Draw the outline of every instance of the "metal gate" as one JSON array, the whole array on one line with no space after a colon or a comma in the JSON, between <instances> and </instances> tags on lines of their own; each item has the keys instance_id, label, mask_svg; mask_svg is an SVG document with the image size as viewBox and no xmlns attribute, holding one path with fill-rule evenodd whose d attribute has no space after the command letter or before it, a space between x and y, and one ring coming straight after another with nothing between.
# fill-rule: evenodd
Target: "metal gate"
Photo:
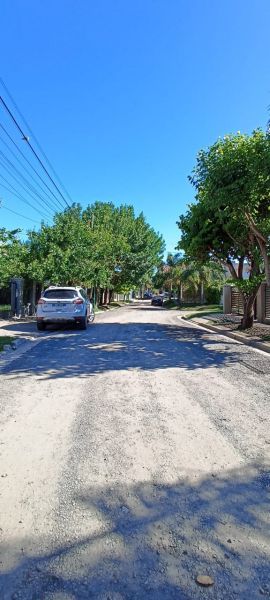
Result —
<instances>
[{"instance_id":1,"label":"metal gate","mask_svg":"<svg viewBox=\"0 0 270 600\"><path fill-rule=\"evenodd\" d=\"M231 302L231 307L232 313L242 315L244 314L244 305L242 297L238 289L233 287L232 286L231 295L232 293Z\"/></svg>"},{"instance_id":2,"label":"metal gate","mask_svg":"<svg viewBox=\"0 0 270 600\"><path fill-rule=\"evenodd\" d=\"M270 286L265 286L265 317L266 319L270 319Z\"/></svg>"}]
</instances>

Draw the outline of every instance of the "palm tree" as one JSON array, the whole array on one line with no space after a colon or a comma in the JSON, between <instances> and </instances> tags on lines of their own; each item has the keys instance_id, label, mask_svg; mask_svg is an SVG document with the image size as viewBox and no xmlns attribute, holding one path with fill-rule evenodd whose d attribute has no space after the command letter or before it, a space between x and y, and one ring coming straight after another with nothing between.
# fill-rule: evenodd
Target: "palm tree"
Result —
<instances>
[{"instance_id":1,"label":"palm tree","mask_svg":"<svg viewBox=\"0 0 270 600\"><path fill-rule=\"evenodd\" d=\"M225 279L225 276L223 272L221 267L217 264L213 262L206 264L201 264L194 262L189 262L185 270L182 275L182 281L191 292L195 295L200 294L200 302L202 305L205 301L205 288L214 287L221 287Z\"/></svg>"},{"instance_id":2,"label":"palm tree","mask_svg":"<svg viewBox=\"0 0 270 600\"><path fill-rule=\"evenodd\" d=\"M213 287L217 288L221 287L225 278L222 270L220 266L213 262L206 264L201 264L194 261L189 261L180 254L174 254L170 253L167 257L167 260L161 264L155 279L158 286L163 287L169 292L170 298L175 291L177 295L177 299L180 304L183 299L183 291L189 292L190 296L194 298L200 295L200 301L202 305L205 300L205 288Z\"/></svg>"}]
</instances>

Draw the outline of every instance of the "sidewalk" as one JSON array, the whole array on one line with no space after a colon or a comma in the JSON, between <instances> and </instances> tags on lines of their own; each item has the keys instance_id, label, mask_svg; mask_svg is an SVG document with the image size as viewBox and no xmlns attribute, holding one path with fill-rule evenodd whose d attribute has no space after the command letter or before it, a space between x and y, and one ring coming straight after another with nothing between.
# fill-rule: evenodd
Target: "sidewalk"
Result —
<instances>
[{"instance_id":1,"label":"sidewalk","mask_svg":"<svg viewBox=\"0 0 270 600\"><path fill-rule=\"evenodd\" d=\"M252 328L244 331L240 331L237 329L242 317L234 314L226 315L219 313L215 313L200 317L196 317L191 319L187 319L187 314L191 314L190 312L186 311L182 318L191 322L199 325L217 333L219 333L243 343L270 353L270 325L255 322Z\"/></svg>"},{"instance_id":2,"label":"sidewalk","mask_svg":"<svg viewBox=\"0 0 270 600\"><path fill-rule=\"evenodd\" d=\"M11 361L21 356L35 345L41 341L41 335L36 329L36 320L32 317L21 319L0 319L0 336L2 343L3 350L0 353L0 367L1 369L7 365ZM4 340L7 336L8 340Z\"/></svg>"},{"instance_id":3,"label":"sidewalk","mask_svg":"<svg viewBox=\"0 0 270 600\"><path fill-rule=\"evenodd\" d=\"M14 318L9 320L0 318L0 336L11 336L18 337L26 339L31 339L35 338L39 336L39 334L36 328L36 321L35 317L29 317L25 318L19 319Z\"/></svg>"}]
</instances>

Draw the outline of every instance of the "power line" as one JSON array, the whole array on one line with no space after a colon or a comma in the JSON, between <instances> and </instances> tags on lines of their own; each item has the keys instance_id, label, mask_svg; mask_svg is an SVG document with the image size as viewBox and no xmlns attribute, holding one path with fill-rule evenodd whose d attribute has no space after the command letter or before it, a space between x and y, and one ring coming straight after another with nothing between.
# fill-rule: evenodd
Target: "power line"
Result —
<instances>
[{"instance_id":1,"label":"power line","mask_svg":"<svg viewBox=\"0 0 270 600\"><path fill-rule=\"evenodd\" d=\"M61 208L62 210L63 208L63 204L61 204L61 202L43 179L38 172L24 154L16 143L9 134L5 127L0 123L1 128L20 154L35 173L42 182L44 186L48 189L50 193L55 199ZM13 153L1 136L1 138L2 142L8 147L10 152L12 152L15 157L15 153ZM45 190L41 190L47 195L49 199L50 198L49 194ZM41 189L43 188L38 183L36 184L40 186L40 190ZM20 160L16 157L18 161L22 164Z\"/></svg>"},{"instance_id":2,"label":"power line","mask_svg":"<svg viewBox=\"0 0 270 600\"><path fill-rule=\"evenodd\" d=\"M0 164L7 172L18 184L24 191L34 199L36 203L40 205L43 211L44 210L47 212L47 211L40 202L40 201L36 199L33 195L17 178L4 163L0 160ZM48 215L50 219L52 217L47 213L47 215ZM0 175L3 179L3 175L0 174Z\"/></svg>"},{"instance_id":3,"label":"power line","mask_svg":"<svg viewBox=\"0 0 270 600\"><path fill-rule=\"evenodd\" d=\"M14 106L31 135L40 151L54 174L54 175L60 184L62 188L65 192L71 203L73 203L73 201L65 187L53 167L41 146L38 141L33 131L26 120L8 89L2 78L0 76L0 82Z\"/></svg>"},{"instance_id":4,"label":"power line","mask_svg":"<svg viewBox=\"0 0 270 600\"><path fill-rule=\"evenodd\" d=\"M4 189L11 193L12 195L17 197L17 198L25 203L38 213L41 217L46 219L48 221L48 216L42 213L18 192L14 186L7 181L0 173L0 177L11 187L8 187L2 183L0 181L0 186ZM52 218L50 217L49 217L50 220Z\"/></svg>"},{"instance_id":5,"label":"power line","mask_svg":"<svg viewBox=\"0 0 270 600\"><path fill-rule=\"evenodd\" d=\"M28 205L39 214L46 219L51 219L51 216L45 214L40 212L40 210L39 210L21 195L11 183L1 174L0 173L0 177L11 187L9 188L8 188L0 182L0 186L2 187L17 197Z\"/></svg>"},{"instance_id":6,"label":"power line","mask_svg":"<svg viewBox=\"0 0 270 600\"><path fill-rule=\"evenodd\" d=\"M23 131L15 118L2 97L3 96L0 96L0 100L2 103L5 109L21 134L24 141L26 141L31 150L51 181L69 209L69 205L63 195L59 188L50 175L48 171L36 152L29 140L28 138Z\"/></svg>"},{"instance_id":7,"label":"power line","mask_svg":"<svg viewBox=\"0 0 270 600\"><path fill-rule=\"evenodd\" d=\"M41 190L49 199L51 203L52 202L51 197L43 189L39 183L32 175L22 162L11 149L2 137L0 134L0 139L12 155L19 163L29 176ZM47 203L47 200L46 202L47 206L53 210L54 212L56 207L52 204ZM3 154L2 152L2 154L6 160L8 160ZM18 172L19 174L19 171L15 171Z\"/></svg>"},{"instance_id":8,"label":"power line","mask_svg":"<svg viewBox=\"0 0 270 600\"><path fill-rule=\"evenodd\" d=\"M36 220L32 219L21 214L3 205L3 202L2 204L0 199L0 209L3 209L9 211L9 212L14 214L18 216L28 220L29 221L40 224L40 222Z\"/></svg>"},{"instance_id":9,"label":"power line","mask_svg":"<svg viewBox=\"0 0 270 600\"><path fill-rule=\"evenodd\" d=\"M55 208L50 206L50 205L35 189L28 181L21 173L16 167L4 154L0 149L0 154L4 159L14 170L19 176L25 182L27 186L35 195L39 197L44 204L54 213L55 212ZM6 168L1 162L0 160L0 164ZM31 193L32 197L34 196Z\"/></svg>"}]
</instances>

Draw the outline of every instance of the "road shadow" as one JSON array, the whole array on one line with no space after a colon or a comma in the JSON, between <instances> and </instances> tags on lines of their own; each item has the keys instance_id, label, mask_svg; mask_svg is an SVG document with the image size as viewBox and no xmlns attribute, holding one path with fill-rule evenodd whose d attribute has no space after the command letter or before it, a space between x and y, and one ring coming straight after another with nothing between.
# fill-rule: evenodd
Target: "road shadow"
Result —
<instances>
[{"instance_id":1,"label":"road shadow","mask_svg":"<svg viewBox=\"0 0 270 600\"><path fill-rule=\"evenodd\" d=\"M194 482L195 475L171 484L166 484L157 479L128 486L112 484L101 488L84 486L76 477L63 482L59 506L54 514L55 535L51 542L52 551L44 552L43 539L23 539L17 531L11 544L4 547L4 571L0 577L0 591L2 600L82 600L92 598L99 600L170 600L257 600L270 595L269 561L270 557L269 500L270 473L262 465L251 464L240 469L225 471L214 477L210 474ZM207 589L199 587L195 580L198 574L209 575L215 584ZM9 557L17 557L11 568L8 564ZM63 489L68 490L64 496Z\"/></svg>"},{"instance_id":2,"label":"road shadow","mask_svg":"<svg viewBox=\"0 0 270 600\"><path fill-rule=\"evenodd\" d=\"M217 368L231 365L239 361L239 345L231 340L218 339L214 334L186 325L142 323L95 322L89 326L87 332L82 332L71 329L66 330L56 336L50 335L50 331L44 333L42 342L18 359L14 359L8 366L4 367L4 371L16 377L20 375L26 377L33 374L52 379L66 377L86 377L107 371L124 370L146 370L151 371L159 369L178 368L189 370Z\"/></svg>"},{"instance_id":3,"label":"road shadow","mask_svg":"<svg viewBox=\"0 0 270 600\"><path fill-rule=\"evenodd\" d=\"M34 320L21 321L21 320L10 322L11 321L5 322L0 321L0 335L2 335L2 332L9 332L15 336L32 337L38 334L36 326L36 321Z\"/></svg>"},{"instance_id":4,"label":"road shadow","mask_svg":"<svg viewBox=\"0 0 270 600\"><path fill-rule=\"evenodd\" d=\"M22 335L42 336L45 333L37 331L36 318L30 318L27 320L21 320L4 323L0 323L0 332L4 330L9 332L17 336ZM75 330L77 325L71 324L68 325L64 324L51 324L47 326L46 332L47 331Z\"/></svg>"}]
</instances>

